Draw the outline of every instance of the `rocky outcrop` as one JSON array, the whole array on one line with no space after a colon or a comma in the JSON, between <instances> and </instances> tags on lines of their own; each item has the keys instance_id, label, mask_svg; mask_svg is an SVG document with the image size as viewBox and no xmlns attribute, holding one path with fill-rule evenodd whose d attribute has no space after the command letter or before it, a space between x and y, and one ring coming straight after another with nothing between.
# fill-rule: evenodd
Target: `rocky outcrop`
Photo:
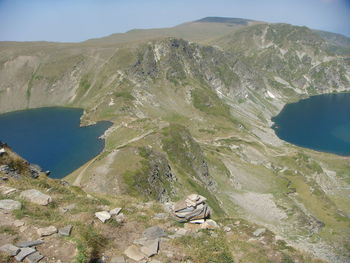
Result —
<instances>
[{"instance_id":1,"label":"rocky outcrop","mask_svg":"<svg viewBox=\"0 0 350 263\"><path fill-rule=\"evenodd\" d=\"M217 190L216 189L216 184L209 172L208 165L204 156L202 150L200 146L193 138L189 130L181 125L173 124L166 128L165 128L163 132L164 138L162 141L163 145L163 149L167 152L170 160L182 171L194 176L198 180L204 184L208 188L213 191Z\"/></svg>"}]
</instances>

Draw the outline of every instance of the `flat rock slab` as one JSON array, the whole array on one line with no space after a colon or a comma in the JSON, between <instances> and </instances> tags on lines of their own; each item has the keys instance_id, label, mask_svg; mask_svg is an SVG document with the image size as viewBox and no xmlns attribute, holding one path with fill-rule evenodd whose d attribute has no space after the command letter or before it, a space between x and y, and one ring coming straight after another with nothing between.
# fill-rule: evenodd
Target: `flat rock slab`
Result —
<instances>
[{"instance_id":1,"label":"flat rock slab","mask_svg":"<svg viewBox=\"0 0 350 263\"><path fill-rule=\"evenodd\" d=\"M115 208L109 211L109 212L111 216L116 215L117 215L121 212L122 208Z\"/></svg>"},{"instance_id":2,"label":"flat rock slab","mask_svg":"<svg viewBox=\"0 0 350 263\"><path fill-rule=\"evenodd\" d=\"M2 199L4 200L0 200L0 209L6 210L9 211L20 209L21 209L22 206L20 202L10 199Z\"/></svg>"},{"instance_id":3,"label":"flat rock slab","mask_svg":"<svg viewBox=\"0 0 350 263\"><path fill-rule=\"evenodd\" d=\"M142 260L145 256L140 250L137 246L133 245L132 245L128 247L124 252L125 255L130 258L136 261L138 261Z\"/></svg>"},{"instance_id":4,"label":"flat rock slab","mask_svg":"<svg viewBox=\"0 0 350 263\"><path fill-rule=\"evenodd\" d=\"M109 212L107 211L99 211L101 212L96 212L95 215L99 220L103 222L103 223L111 218L111 216Z\"/></svg>"},{"instance_id":5,"label":"flat rock slab","mask_svg":"<svg viewBox=\"0 0 350 263\"><path fill-rule=\"evenodd\" d=\"M25 258L25 262L30 263L38 263L40 260L44 258L45 257L38 252L34 252L36 253L31 254Z\"/></svg>"},{"instance_id":6,"label":"flat rock slab","mask_svg":"<svg viewBox=\"0 0 350 263\"><path fill-rule=\"evenodd\" d=\"M43 236L41 237L45 236L49 236L55 233L57 233L57 228L53 226L48 226L50 227L42 228L38 229L37 231L38 235Z\"/></svg>"},{"instance_id":7,"label":"flat rock slab","mask_svg":"<svg viewBox=\"0 0 350 263\"><path fill-rule=\"evenodd\" d=\"M44 241L42 240L32 240L34 241L29 241L19 242L15 245L19 247L21 248L28 247L30 247L40 245L44 243Z\"/></svg>"},{"instance_id":8,"label":"flat rock slab","mask_svg":"<svg viewBox=\"0 0 350 263\"><path fill-rule=\"evenodd\" d=\"M0 186L0 193L2 193L4 195L8 195L13 193L17 191L17 189L10 187L4 186Z\"/></svg>"},{"instance_id":9,"label":"flat rock slab","mask_svg":"<svg viewBox=\"0 0 350 263\"><path fill-rule=\"evenodd\" d=\"M25 258L31 254L35 253L37 251L33 248L21 248L20 252L15 256L15 258L17 261L21 261Z\"/></svg>"},{"instance_id":10,"label":"flat rock slab","mask_svg":"<svg viewBox=\"0 0 350 263\"><path fill-rule=\"evenodd\" d=\"M20 250L21 249L11 244L6 244L0 247L0 251L10 256L16 256L19 252Z\"/></svg>"},{"instance_id":11,"label":"flat rock slab","mask_svg":"<svg viewBox=\"0 0 350 263\"><path fill-rule=\"evenodd\" d=\"M152 240L150 241L141 248L141 252L145 254L148 257L150 257L157 254L158 253L159 245L159 241L158 239L156 240Z\"/></svg>"},{"instance_id":12,"label":"flat rock slab","mask_svg":"<svg viewBox=\"0 0 350 263\"><path fill-rule=\"evenodd\" d=\"M143 233L143 237L144 237L150 240L154 240L162 237L166 237L167 235L162 228L161 228L157 226L153 226L146 229Z\"/></svg>"},{"instance_id":13,"label":"flat rock slab","mask_svg":"<svg viewBox=\"0 0 350 263\"><path fill-rule=\"evenodd\" d=\"M20 195L20 197L28 201L36 204L45 206L52 202L52 198L48 195L44 194L41 192L35 189L31 189L29 190L23 191Z\"/></svg>"},{"instance_id":14,"label":"flat rock slab","mask_svg":"<svg viewBox=\"0 0 350 263\"><path fill-rule=\"evenodd\" d=\"M115 256L114 258L113 256L110 262L111 263L126 263L126 262L123 256Z\"/></svg>"},{"instance_id":15,"label":"flat rock slab","mask_svg":"<svg viewBox=\"0 0 350 263\"><path fill-rule=\"evenodd\" d=\"M71 231L73 226L72 225L68 225L62 228L58 229L58 233L63 236L70 236Z\"/></svg>"}]
</instances>

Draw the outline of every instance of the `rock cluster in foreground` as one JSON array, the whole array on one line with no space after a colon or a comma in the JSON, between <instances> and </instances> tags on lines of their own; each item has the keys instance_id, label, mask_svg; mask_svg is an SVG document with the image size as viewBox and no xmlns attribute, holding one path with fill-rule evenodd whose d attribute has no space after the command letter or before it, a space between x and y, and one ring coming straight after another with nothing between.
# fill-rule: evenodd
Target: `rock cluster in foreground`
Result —
<instances>
[{"instance_id":1,"label":"rock cluster in foreground","mask_svg":"<svg viewBox=\"0 0 350 263\"><path fill-rule=\"evenodd\" d=\"M204 197L200 195L196 194L191 194L185 199L180 201L175 204L173 210L175 218L180 222L185 223L183 222L198 223L204 223L206 219L210 217L211 211L209 207L205 202L207 199Z\"/></svg>"}]
</instances>

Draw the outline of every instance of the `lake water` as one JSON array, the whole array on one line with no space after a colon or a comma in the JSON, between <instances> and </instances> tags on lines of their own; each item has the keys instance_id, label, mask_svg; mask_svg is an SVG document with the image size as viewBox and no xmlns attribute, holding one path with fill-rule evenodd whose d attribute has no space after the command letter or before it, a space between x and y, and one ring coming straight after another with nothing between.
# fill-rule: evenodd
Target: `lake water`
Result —
<instances>
[{"instance_id":1,"label":"lake water","mask_svg":"<svg viewBox=\"0 0 350 263\"><path fill-rule=\"evenodd\" d=\"M104 147L104 140L98 138L111 126L111 122L99 122L95 125L80 127L80 118L83 113L82 109L56 107L50 107L11 112L0 115L0 141L7 143L13 150L31 163L38 164L45 170L51 170L50 177L57 178L61 178L67 175L100 153Z\"/></svg>"},{"instance_id":2,"label":"lake water","mask_svg":"<svg viewBox=\"0 0 350 263\"><path fill-rule=\"evenodd\" d=\"M281 139L296 145L320 151L334 153L340 155L350 156L350 93L342 93L338 94L327 94L315 96L291 104L287 104L280 113L271 120L275 123L272 128L274 129L277 136Z\"/></svg>"}]
</instances>

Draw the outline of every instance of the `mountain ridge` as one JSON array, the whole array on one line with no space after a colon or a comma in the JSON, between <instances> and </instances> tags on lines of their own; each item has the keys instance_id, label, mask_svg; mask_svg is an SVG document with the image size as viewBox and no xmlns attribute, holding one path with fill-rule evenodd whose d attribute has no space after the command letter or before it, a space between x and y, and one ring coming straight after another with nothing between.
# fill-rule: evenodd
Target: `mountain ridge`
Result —
<instances>
[{"instance_id":1,"label":"mountain ridge","mask_svg":"<svg viewBox=\"0 0 350 263\"><path fill-rule=\"evenodd\" d=\"M304 149L281 141L271 129L271 117L277 114L287 103L318 94L350 91L350 74L349 53L338 54L329 49L329 42L310 29L284 24L253 23L246 26L228 26L224 23L196 22L179 25L180 29L143 30L107 39L73 44L45 45L20 44L16 47L4 47L0 49L0 111L5 112L22 108L59 105L85 108L81 121L84 125L101 120L111 121L114 125L105 133L106 143L104 151L95 159L65 178L72 183L77 182L85 191L118 196L132 192L136 197L155 198L151 182L156 181L159 189L164 189L167 197L174 198L195 192L207 197L212 208L219 213L242 216L248 220L263 225L282 237L291 245L308 251L329 262L346 262L349 227L348 166L349 158ZM177 180L173 181L162 180L170 174L167 165ZM142 178L139 183L135 178Z\"/></svg>"}]
</instances>

